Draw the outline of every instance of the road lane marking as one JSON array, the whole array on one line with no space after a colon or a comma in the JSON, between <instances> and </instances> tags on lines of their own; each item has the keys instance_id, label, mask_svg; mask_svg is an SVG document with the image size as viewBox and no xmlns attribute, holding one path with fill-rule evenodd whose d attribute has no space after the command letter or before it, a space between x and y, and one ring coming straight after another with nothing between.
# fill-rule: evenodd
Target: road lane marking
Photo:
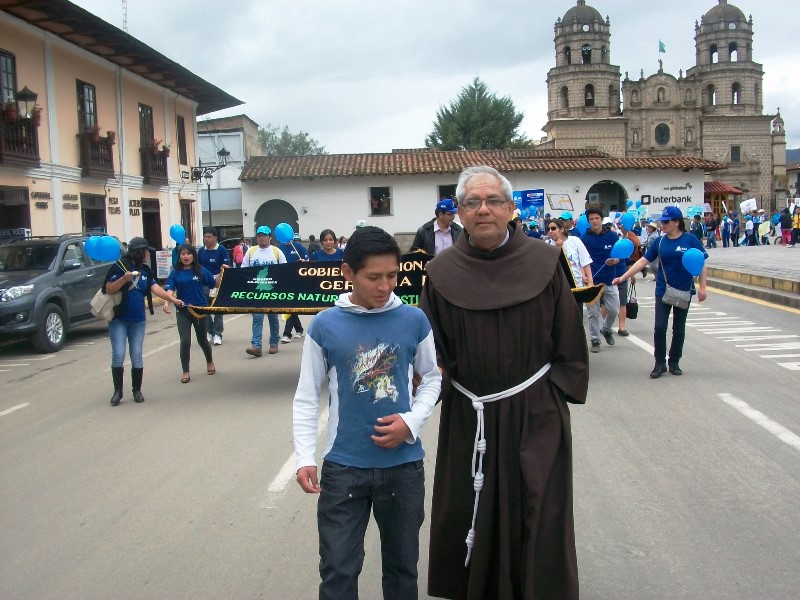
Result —
<instances>
[{"instance_id":1,"label":"road lane marking","mask_svg":"<svg viewBox=\"0 0 800 600\"><path fill-rule=\"evenodd\" d=\"M800 362L790 362L786 363L777 363L778 365L793 371L800 371Z\"/></svg>"},{"instance_id":2,"label":"road lane marking","mask_svg":"<svg viewBox=\"0 0 800 600\"><path fill-rule=\"evenodd\" d=\"M721 393L716 395L724 402L765 429L779 439L794 448L800 451L800 437L752 407L745 402L728 393Z\"/></svg>"},{"instance_id":3,"label":"road lane marking","mask_svg":"<svg viewBox=\"0 0 800 600\"><path fill-rule=\"evenodd\" d=\"M30 403L23 403L0 412L0 417L5 416L15 411L26 407L30 405Z\"/></svg>"},{"instance_id":4,"label":"road lane marking","mask_svg":"<svg viewBox=\"0 0 800 600\"><path fill-rule=\"evenodd\" d=\"M772 308L789 312L800 315L800 309L793 308L780 305L752 297L723 290L714 287L714 294L718 294L734 298L743 300ZM709 287L713 287L710 284Z\"/></svg>"},{"instance_id":5,"label":"road lane marking","mask_svg":"<svg viewBox=\"0 0 800 600\"><path fill-rule=\"evenodd\" d=\"M628 334L627 339L635 345L646 351L652 355L654 352L654 347L633 334Z\"/></svg>"},{"instance_id":6,"label":"road lane marking","mask_svg":"<svg viewBox=\"0 0 800 600\"><path fill-rule=\"evenodd\" d=\"M262 502L260 506L263 509L275 508L275 497L285 492L286 488L290 481L295 480L296 467L294 454L291 454L269 485L267 491L267 497ZM327 428L328 418L328 410L326 406L319 418L317 436L318 440L323 437Z\"/></svg>"},{"instance_id":7,"label":"road lane marking","mask_svg":"<svg viewBox=\"0 0 800 600\"><path fill-rule=\"evenodd\" d=\"M728 342L743 341L771 340L774 339L795 339L800 337L800 336L793 334L784 334L786 335L758 336L754 336L732 337L728 335L723 336L719 336L717 339Z\"/></svg>"},{"instance_id":8,"label":"road lane marking","mask_svg":"<svg viewBox=\"0 0 800 600\"><path fill-rule=\"evenodd\" d=\"M0 364L0 368L11 367L31 366L30 365L30 363L12 363L8 364Z\"/></svg>"},{"instance_id":9,"label":"road lane marking","mask_svg":"<svg viewBox=\"0 0 800 600\"><path fill-rule=\"evenodd\" d=\"M800 354L778 354L776 355L758 355L762 358L800 358Z\"/></svg>"}]
</instances>

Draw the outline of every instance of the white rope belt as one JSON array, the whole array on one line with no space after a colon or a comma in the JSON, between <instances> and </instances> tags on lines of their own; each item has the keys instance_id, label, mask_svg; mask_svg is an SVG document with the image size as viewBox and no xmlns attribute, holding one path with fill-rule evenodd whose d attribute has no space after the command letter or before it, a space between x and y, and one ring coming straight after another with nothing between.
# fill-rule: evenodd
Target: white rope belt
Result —
<instances>
[{"instance_id":1,"label":"white rope belt","mask_svg":"<svg viewBox=\"0 0 800 600\"><path fill-rule=\"evenodd\" d=\"M532 385L549 371L551 364L548 362L537 371L533 376L519 384L504 391L480 397L465 388L455 380L451 380L452 386L470 399L477 414L477 424L472 463L472 476L474 480L473 487L475 491L475 497L471 527L466 538L467 552L465 566L468 566L474 544L476 521L480 495L484 483L483 464L483 457L486 451L485 427L483 410L485 403L497 401L517 394Z\"/></svg>"}]
</instances>

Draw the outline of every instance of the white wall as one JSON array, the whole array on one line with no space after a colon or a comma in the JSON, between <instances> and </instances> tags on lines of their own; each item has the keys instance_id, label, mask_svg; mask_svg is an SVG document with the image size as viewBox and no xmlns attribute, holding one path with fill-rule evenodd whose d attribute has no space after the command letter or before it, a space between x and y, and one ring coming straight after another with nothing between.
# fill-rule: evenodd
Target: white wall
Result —
<instances>
[{"instance_id":1,"label":"white wall","mask_svg":"<svg viewBox=\"0 0 800 600\"><path fill-rule=\"evenodd\" d=\"M339 235L349 236L358 221L363 219L370 225L378 226L393 234L413 232L423 223L433 218L439 185L454 185L457 181L457 174L439 175L415 175L380 177L359 177L321 178L309 180L296 179L242 182L242 210L250 215L244 219L244 235L254 236L252 220L259 206L272 199L281 199L292 205L299 215L300 234L305 240L310 233L318 236L322 229L331 228ZM631 200L639 200L644 193L654 199L649 211L651 215L659 214L664 205L673 204L683 207L702 204L704 200L703 172L698 170L687 171L673 170L565 171L548 173L537 172L513 173L508 175L514 189L544 189L546 193L568 193L573 201L573 211L579 213L584 210L586 193L594 183L604 180L613 180L628 190ZM369 187L392 187L392 216L370 216ZM545 199L545 212L551 212Z\"/></svg>"}]
</instances>

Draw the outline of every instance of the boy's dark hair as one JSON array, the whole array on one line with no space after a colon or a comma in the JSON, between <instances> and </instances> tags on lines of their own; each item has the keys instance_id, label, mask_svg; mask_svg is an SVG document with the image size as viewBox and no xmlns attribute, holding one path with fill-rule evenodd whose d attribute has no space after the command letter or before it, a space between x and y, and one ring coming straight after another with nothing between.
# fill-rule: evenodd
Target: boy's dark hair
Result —
<instances>
[{"instance_id":1,"label":"boy's dark hair","mask_svg":"<svg viewBox=\"0 0 800 600\"><path fill-rule=\"evenodd\" d=\"M357 228L350 238L344 251L343 260L356 274L371 256L384 255L393 255L397 260L399 265L401 255L399 247L393 236L379 227L371 226L366 226L362 228Z\"/></svg>"},{"instance_id":2,"label":"boy's dark hair","mask_svg":"<svg viewBox=\"0 0 800 600\"><path fill-rule=\"evenodd\" d=\"M589 215L593 214L597 214L598 215L602 218L603 217L603 213L601 209L599 208L592 207L585 210L585 214L588 220Z\"/></svg>"},{"instance_id":3,"label":"boy's dark hair","mask_svg":"<svg viewBox=\"0 0 800 600\"><path fill-rule=\"evenodd\" d=\"M209 233L218 238L219 236L218 230L214 227L205 227L203 233Z\"/></svg>"}]
</instances>

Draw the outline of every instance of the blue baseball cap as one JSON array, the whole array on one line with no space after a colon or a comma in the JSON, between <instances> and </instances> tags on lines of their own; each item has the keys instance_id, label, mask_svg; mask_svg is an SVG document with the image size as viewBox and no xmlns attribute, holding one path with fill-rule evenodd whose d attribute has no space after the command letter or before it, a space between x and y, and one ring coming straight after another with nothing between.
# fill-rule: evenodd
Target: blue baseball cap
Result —
<instances>
[{"instance_id":1,"label":"blue baseball cap","mask_svg":"<svg viewBox=\"0 0 800 600\"><path fill-rule=\"evenodd\" d=\"M444 199L438 202L435 209L435 212L456 213L458 212L458 210L453 201L454 200L447 198L449 199Z\"/></svg>"},{"instance_id":2,"label":"blue baseball cap","mask_svg":"<svg viewBox=\"0 0 800 600\"><path fill-rule=\"evenodd\" d=\"M565 211L561 213L560 218L563 220L571 220L573 219L573 215L569 211Z\"/></svg>"},{"instance_id":3,"label":"blue baseball cap","mask_svg":"<svg viewBox=\"0 0 800 600\"><path fill-rule=\"evenodd\" d=\"M265 225L266 226L262 226L258 227L256 231L256 235L262 234L265 235L271 235L272 231L270 227Z\"/></svg>"},{"instance_id":4,"label":"blue baseball cap","mask_svg":"<svg viewBox=\"0 0 800 600\"><path fill-rule=\"evenodd\" d=\"M675 219L682 219L683 217L681 210L675 206L666 206L662 211L660 219L663 222L669 221Z\"/></svg>"}]
</instances>

